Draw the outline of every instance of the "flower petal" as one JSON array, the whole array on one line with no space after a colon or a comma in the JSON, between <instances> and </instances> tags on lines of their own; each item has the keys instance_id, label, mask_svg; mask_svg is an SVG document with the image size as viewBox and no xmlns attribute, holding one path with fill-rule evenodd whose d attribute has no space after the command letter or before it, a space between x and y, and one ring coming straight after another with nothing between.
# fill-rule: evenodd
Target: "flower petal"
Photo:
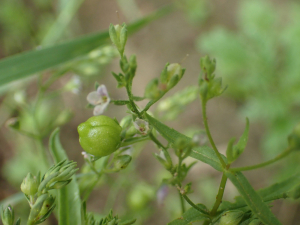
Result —
<instances>
[{"instance_id":1,"label":"flower petal","mask_svg":"<svg viewBox=\"0 0 300 225\"><path fill-rule=\"evenodd\" d=\"M87 100L90 104L95 105L101 104L102 103L102 99L98 92L96 91L92 91L94 92L90 92L87 96Z\"/></svg>"}]
</instances>

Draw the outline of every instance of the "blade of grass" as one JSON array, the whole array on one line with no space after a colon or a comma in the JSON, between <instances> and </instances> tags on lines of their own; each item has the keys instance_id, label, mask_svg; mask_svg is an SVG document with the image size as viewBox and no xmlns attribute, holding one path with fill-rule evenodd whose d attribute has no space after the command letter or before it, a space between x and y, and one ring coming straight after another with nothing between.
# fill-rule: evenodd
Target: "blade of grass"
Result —
<instances>
[{"instance_id":1,"label":"blade of grass","mask_svg":"<svg viewBox=\"0 0 300 225\"><path fill-rule=\"evenodd\" d=\"M79 57L83 56L88 53L92 50L105 44L109 43L109 35L107 30L103 32L97 33L81 37L59 44L53 46L26 52L19 54L0 60L0 86L16 80L27 77L36 73L62 64L75 59ZM165 7L144 18L141 19L127 26L129 34L135 32L154 20L157 19L171 11L172 7Z\"/></svg>"},{"instance_id":2,"label":"blade of grass","mask_svg":"<svg viewBox=\"0 0 300 225\"><path fill-rule=\"evenodd\" d=\"M72 175L72 181L68 185L58 190L58 208L59 216L58 221L60 225L81 225L81 204L79 188L76 179L75 175ZM65 159L68 159L67 155L60 142L59 137L59 133L60 131L58 127L52 133L50 137L49 143L49 147L52 155L54 159L55 163L57 163Z\"/></svg>"}]
</instances>

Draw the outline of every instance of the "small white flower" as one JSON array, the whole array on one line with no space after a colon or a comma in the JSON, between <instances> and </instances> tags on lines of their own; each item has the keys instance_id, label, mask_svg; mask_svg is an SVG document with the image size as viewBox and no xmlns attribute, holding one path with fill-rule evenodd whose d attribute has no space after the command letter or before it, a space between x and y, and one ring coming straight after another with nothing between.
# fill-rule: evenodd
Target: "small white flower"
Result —
<instances>
[{"instance_id":1,"label":"small white flower","mask_svg":"<svg viewBox=\"0 0 300 225\"><path fill-rule=\"evenodd\" d=\"M95 116L98 115L103 114L104 110L108 107L110 101L110 97L109 96L105 85L101 85L96 89L98 90L89 93L87 97L87 101L91 104L95 106L93 113Z\"/></svg>"},{"instance_id":2,"label":"small white flower","mask_svg":"<svg viewBox=\"0 0 300 225\"><path fill-rule=\"evenodd\" d=\"M137 118L133 123L135 128L143 135L146 135L148 133L149 129L149 125L147 121Z\"/></svg>"}]
</instances>

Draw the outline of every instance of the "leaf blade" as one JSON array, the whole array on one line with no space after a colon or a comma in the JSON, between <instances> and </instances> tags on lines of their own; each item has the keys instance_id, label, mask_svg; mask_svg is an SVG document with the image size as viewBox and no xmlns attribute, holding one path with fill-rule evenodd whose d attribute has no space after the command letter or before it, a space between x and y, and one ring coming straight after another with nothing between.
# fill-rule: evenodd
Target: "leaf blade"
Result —
<instances>
[{"instance_id":1,"label":"leaf blade","mask_svg":"<svg viewBox=\"0 0 300 225\"><path fill-rule=\"evenodd\" d=\"M214 168L219 171L222 171L222 166L218 158L215 153L210 147L206 146L200 146L202 147L197 147L193 149L190 155L192 157L205 163L210 165ZM166 140L174 144L176 140L180 138L183 139L187 139L185 140L190 141L192 140L188 137L169 127L152 117L148 114L146 112L146 117L147 119L150 123ZM227 161L226 157L222 156L225 161L226 163Z\"/></svg>"},{"instance_id":2,"label":"leaf blade","mask_svg":"<svg viewBox=\"0 0 300 225\"><path fill-rule=\"evenodd\" d=\"M8 57L0 60L0 86L16 80L24 78L47 69L49 69L75 59L88 53L92 50L105 44L109 42L109 35L107 31L97 33L77 38L70 41L36 50L29 51ZM133 23L128 26L128 34L133 33L152 21L164 15L170 11L171 7L166 7L157 11L152 14L137 21Z\"/></svg>"},{"instance_id":3,"label":"leaf blade","mask_svg":"<svg viewBox=\"0 0 300 225\"><path fill-rule=\"evenodd\" d=\"M243 197L245 201L252 211L264 224L281 225L281 224L271 211L267 204L266 204L250 184L246 178L241 172L237 172L225 171L226 176L228 177L238 190L239 192Z\"/></svg>"},{"instance_id":4,"label":"leaf blade","mask_svg":"<svg viewBox=\"0 0 300 225\"><path fill-rule=\"evenodd\" d=\"M73 175L72 180L69 184L62 188L57 190L58 192L58 208L59 216L58 220L60 225L81 225L81 205L79 188L76 179L75 175ZM65 159L68 159L67 155L60 142L59 137L59 133L60 131L58 127L52 133L50 137L49 143L49 147L52 155L54 159L55 163L57 163Z\"/></svg>"}]
</instances>

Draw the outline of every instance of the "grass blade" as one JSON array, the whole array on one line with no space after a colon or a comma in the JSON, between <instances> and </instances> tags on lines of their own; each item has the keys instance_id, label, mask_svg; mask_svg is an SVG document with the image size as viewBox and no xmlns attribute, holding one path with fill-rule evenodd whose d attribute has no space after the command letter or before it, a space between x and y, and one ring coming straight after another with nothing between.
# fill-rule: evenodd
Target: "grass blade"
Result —
<instances>
[{"instance_id":1,"label":"grass blade","mask_svg":"<svg viewBox=\"0 0 300 225\"><path fill-rule=\"evenodd\" d=\"M2 59L0 62L0 86L16 80L27 77L34 74L53 67L60 65L69 61L85 55L90 52L90 51L103 45L109 43L109 36L108 31L104 31L106 32L97 33L81 37L53 46L26 52ZM152 21L170 12L171 8L169 7L165 7L144 18L141 19L127 26L129 34L134 32L140 29Z\"/></svg>"},{"instance_id":2,"label":"grass blade","mask_svg":"<svg viewBox=\"0 0 300 225\"><path fill-rule=\"evenodd\" d=\"M59 216L58 221L60 225L81 225L81 203L79 189L76 179L75 175L73 175L72 180L69 184L62 188L58 190L58 214ZM51 152L55 162L56 163L68 158L60 142L59 137L59 133L60 131L57 127L52 133L50 137L49 146Z\"/></svg>"}]
</instances>

